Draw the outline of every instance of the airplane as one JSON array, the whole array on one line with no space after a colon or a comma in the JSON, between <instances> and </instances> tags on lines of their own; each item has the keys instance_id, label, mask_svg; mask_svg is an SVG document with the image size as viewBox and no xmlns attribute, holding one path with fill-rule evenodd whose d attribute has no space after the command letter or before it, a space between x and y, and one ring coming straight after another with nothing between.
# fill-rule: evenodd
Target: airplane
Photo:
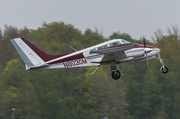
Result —
<instances>
[{"instance_id":1,"label":"airplane","mask_svg":"<svg viewBox=\"0 0 180 119\"><path fill-rule=\"evenodd\" d=\"M144 44L142 45L135 43L131 43L123 39L115 39L104 42L90 47L79 51L77 51L73 48L75 52L63 54L55 55L51 55L46 53L34 45L32 44L27 40L23 37L21 38L16 38L11 40L12 43L19 54L23 60L25 64L26 70L41 70L52 69L67 68L82 67L93 66L97 66L97 67L92 73L92 74L102 65L110 65L111 69L111 74L112 78L116 80L120 78L121 77L121 73L116 69L116 64L135 61L136 62L147 61L147 66L148 64L148 60L155 58L159 59L162 66L160 69L162 73L168 73L168 69L165 65L164 67L163 58L162 60L159 53L160 49L153 46L147 45L146 45L144 36L143 39ZM154 56L158 54L158 57Z\"/></svg>"}]
</instances>

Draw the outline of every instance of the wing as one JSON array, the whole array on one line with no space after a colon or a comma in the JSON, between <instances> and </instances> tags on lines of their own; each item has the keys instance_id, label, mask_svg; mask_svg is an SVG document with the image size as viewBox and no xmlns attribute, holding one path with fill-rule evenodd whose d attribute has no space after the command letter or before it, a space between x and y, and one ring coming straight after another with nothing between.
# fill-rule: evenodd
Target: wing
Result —
<instances>
[{"instance_id":1,"label":"wing","mask_svg":"<svg viewBox=\"0 0 180 119\"><path fill-rule=\"evenodd\" d=\"M110 63L112 61L119 61L119 59L127 58L126 57L126 56L124 52L126 50L128 50L134 48L138 46L136 43L130 43L126 44L122 44L113 46L98 50L94 51L91 52L93 53L104 54L104 56L100 62L92 62L95 63L107 64Z\"/></svg>"}]
</instances>

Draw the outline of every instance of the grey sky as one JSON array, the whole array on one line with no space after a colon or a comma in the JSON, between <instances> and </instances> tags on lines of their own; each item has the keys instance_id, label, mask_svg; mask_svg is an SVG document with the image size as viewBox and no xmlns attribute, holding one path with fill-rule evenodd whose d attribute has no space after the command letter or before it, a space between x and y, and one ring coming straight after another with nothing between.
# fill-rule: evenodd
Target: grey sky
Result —
<instances>
[{"instance_id":1,"label":"grey sky","mask_svg":"<svg viewBox=\"0 0 180 119\"><path fill-rule=\"evenodd\" d=\"M3 29L5 24L14 26L20 28L26 27L32 29L36 29L41 26L44 22L49 23L55 21L62 21L73 25L79 29L83 32L88 28L94 30L96 26L99 30L99 31L103 30L103 36L108 37L114 32L118 31L127 33L134 38L138 39L144 35L149 39L153 36L157 28L162 29L166 33L167 26L175 25L180 26L180 13L179 15L180 7L180 0L0 0L0 28Z\"/></svg>"}]
</instances>

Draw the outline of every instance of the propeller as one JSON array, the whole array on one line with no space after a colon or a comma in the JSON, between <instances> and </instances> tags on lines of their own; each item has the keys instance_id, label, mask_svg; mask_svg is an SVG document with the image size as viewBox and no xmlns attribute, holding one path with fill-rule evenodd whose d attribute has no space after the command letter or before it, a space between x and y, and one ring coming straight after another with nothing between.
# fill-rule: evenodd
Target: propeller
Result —
<instances>
[{"instance_id":1,"label":"propeller","mask_svg":"<svg viewBox=\"0 0 180 119\"><path fill-rule=\"evenodd\" d=\"M146 48L146 45L144 35L143 38L144 48Z\"/></svg>"},{"instance_id":2,"label":"propeller","mask_svg":"<svg viewBox=\"0 0 180 119\"><path fill-rule=\"evenodd\" d=\"M149 66L147 52L148 54L149 49L147 47L146 49L146 44L144 36L143 37L144 48L147 60L147 66Z\"/></svg>"}]
</instances>

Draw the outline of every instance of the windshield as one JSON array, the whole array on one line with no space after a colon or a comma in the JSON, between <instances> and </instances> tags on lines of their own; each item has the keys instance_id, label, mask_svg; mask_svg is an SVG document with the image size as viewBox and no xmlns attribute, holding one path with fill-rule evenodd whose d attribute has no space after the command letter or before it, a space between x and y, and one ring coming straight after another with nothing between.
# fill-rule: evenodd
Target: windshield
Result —
<instances>
[{"instance_id":1,"label":"windshield","mask_svg":"<svg viewBox=\"0 0 180 119\"><path fill-rule=\"evenodd\" d=\"M90 50L89 54L94 54L91 52L96 50L97 49L93 49L91 50Z\"/></svg>"},{"instance_id":2,"label":"windshield","mask_svg":"<svg viewBox=\"0 0 180 119\"><path fill-rule=\"evenodd\" d=\"M118 45L121 44L119 41L118 42L110 43L110 46Z\"/></svg>"},{"instance_id":3,"label":"windshield","mask_svg":"<svg viewBox=\"0 0 180 119\"><path fill-rule=\"evenodd\" d=\"M104 46L99 47L96 49L100 50L100 49L108 47L108 45L104 45Z\"/></svg>"},{"instance_id":4,"label":"windshield","mask_svg":"<svg viewBox=\"0 0 180 119\"><path fill-rule=\"evenodd\" d=\"M125 41L127 40L122 40L123 44L126 44L131 42Z\"/></svg>"}]
</instances>

